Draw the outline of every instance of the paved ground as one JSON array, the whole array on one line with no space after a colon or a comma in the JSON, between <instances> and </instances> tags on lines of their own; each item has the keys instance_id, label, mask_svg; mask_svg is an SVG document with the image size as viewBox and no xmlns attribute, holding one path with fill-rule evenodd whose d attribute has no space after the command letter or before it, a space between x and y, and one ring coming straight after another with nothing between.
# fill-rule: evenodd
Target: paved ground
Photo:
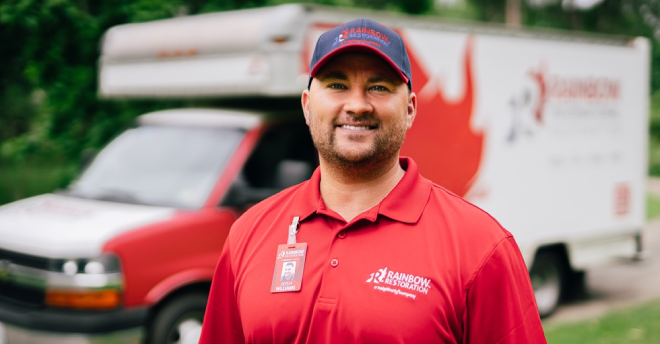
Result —
<instances>
[{"instance_id":1,"label":"paved ground","mask_svg":"<svg viewBox=\"0 0 660 344\"><path fill-rule=\"evenodd\" d=\"M561 306L554 315L544 320L544 325L559 323L570 322L598 317L614 309L627 307L655 299L660 299L660 218L655 218L646 225L644 231L643 243L645 250L645 258L641 261L621 261L609 266L589 271L587 275L587 294L583 299L575 300ZM648 192L660 196L660 179L651 179L648 183Z\"/></svg>"}]
</instances>

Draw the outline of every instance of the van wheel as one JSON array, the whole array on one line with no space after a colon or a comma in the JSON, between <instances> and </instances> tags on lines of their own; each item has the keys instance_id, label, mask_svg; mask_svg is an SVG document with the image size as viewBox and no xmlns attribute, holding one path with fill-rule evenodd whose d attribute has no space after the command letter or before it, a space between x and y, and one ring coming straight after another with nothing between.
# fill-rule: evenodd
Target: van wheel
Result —
<instances>
[{"instance_id":1,"label":"van wheel","mask_svg":"<svg viewBox=\"0 0 660 344\"><path fill-rule=\"evenodd\" d=\"M185 294L170 301L162 307L153 320L150 326L147 343L152 344L179 344L198 343L204 314L208 297L205 293L198 292Z\"/></svg>"},{"instance_id":2,"label":"van wheel","mask_svg":"<svg viewBox=\"0 0 660 344\"><path fill-rule=\"evenodd\" d=\"M530 271L530 276L539 312L541 318L544 318L552 314L558 306L562 296L562 289L564 278L564 266L555 253L547 251L545 252L539 252L535 258L534 262Z\"/></svg>"}]
</instances>

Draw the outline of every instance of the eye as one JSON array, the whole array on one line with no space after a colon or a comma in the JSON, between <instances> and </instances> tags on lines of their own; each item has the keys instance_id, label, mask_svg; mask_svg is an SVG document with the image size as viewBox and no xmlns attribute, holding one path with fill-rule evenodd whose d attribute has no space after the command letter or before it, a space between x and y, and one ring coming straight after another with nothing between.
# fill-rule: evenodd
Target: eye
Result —
<instances>
[{"instance_id":1,"label":"eye","mask_svg":"<svg viewBox=\"0 0 660 344\"><path fill-rule=\"evenodd\" d=\"M386 92L390 91L388 87L381 85L373 85L375 86L371 86L370 89L375 91L382 92Z\"/></svg>"},{"instance_id":2,"label":"eye","mask_svg":"<svg viewBox=\"0 0 660 344\"><path fill-rule=\"evenodd\" d=\"M337 83L330 83L332 84L328 84L328 88L333 89L342 90L348 88L345 85Z\"/></svg>"}]
</instances>

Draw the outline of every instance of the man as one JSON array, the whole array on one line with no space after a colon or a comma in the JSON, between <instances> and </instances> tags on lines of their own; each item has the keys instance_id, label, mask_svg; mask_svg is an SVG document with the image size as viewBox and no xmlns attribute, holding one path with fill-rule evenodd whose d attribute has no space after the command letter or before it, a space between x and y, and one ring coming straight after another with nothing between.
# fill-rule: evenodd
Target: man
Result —
<instances>
[{"instance_id":1,"label":"man","mask_svg":"<svg viewBox=\"0 0 660 344\"><path fill-rule=\"evenodd\" d=\"M319 37L311 63L309 88L302 93L302 108L315 145L319 151L320 165L309 181L285 190L248 210L235 224L227 240L214 277L200 343L546 343L526 268L513 237L485 212L419 175L414 160L398 156L406 132L412 125L416 115L417 97L413 92L409 60L401 36L372 20L360 19L330 30ZM295 274L300 283L285 288L270 274L281 259L298 259Z\"/></svg>"},{"instance_id":2,"label":"man","mask_svg":"<svg viewBox=\"0 0 660 344\"><path fill-rule=\"evenodd\" d=\"M280 280L283 281L291 281L293 280L295 275L294 271L295 263L291 262L288 262L284 264L283 269Z\"/></svg>"}]
</instances>

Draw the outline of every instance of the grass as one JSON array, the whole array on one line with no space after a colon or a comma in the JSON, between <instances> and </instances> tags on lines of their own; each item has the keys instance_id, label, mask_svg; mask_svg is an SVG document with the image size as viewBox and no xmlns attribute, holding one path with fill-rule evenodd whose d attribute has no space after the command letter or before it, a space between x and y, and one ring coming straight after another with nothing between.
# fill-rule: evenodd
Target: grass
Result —
<instances>
[{"instance_id":1,"label":"grass","mask_svg":"<svg viewBox=\"0 0 660 344\"><path fill-rule=\"evenodd\" d=\"M660 216L660 196L649 194L647 195L646 210L646 214L647 219L652 219L657 217Z\"/></svg>"},{"instance_id":2,"label":"grass","mask_svg":"<svg viewBox=\"0 0 660 344\"><path fill-rule=\"evenodd\" d=\"M585 344L593 343L602 344L656 344L660 342L660 299L645 304L623 310L615 311L596 319L567 324L558 324L549 326L545 328L546 337L549 344L570 344L574 343Z\"/></svg>"}]
</instances>

